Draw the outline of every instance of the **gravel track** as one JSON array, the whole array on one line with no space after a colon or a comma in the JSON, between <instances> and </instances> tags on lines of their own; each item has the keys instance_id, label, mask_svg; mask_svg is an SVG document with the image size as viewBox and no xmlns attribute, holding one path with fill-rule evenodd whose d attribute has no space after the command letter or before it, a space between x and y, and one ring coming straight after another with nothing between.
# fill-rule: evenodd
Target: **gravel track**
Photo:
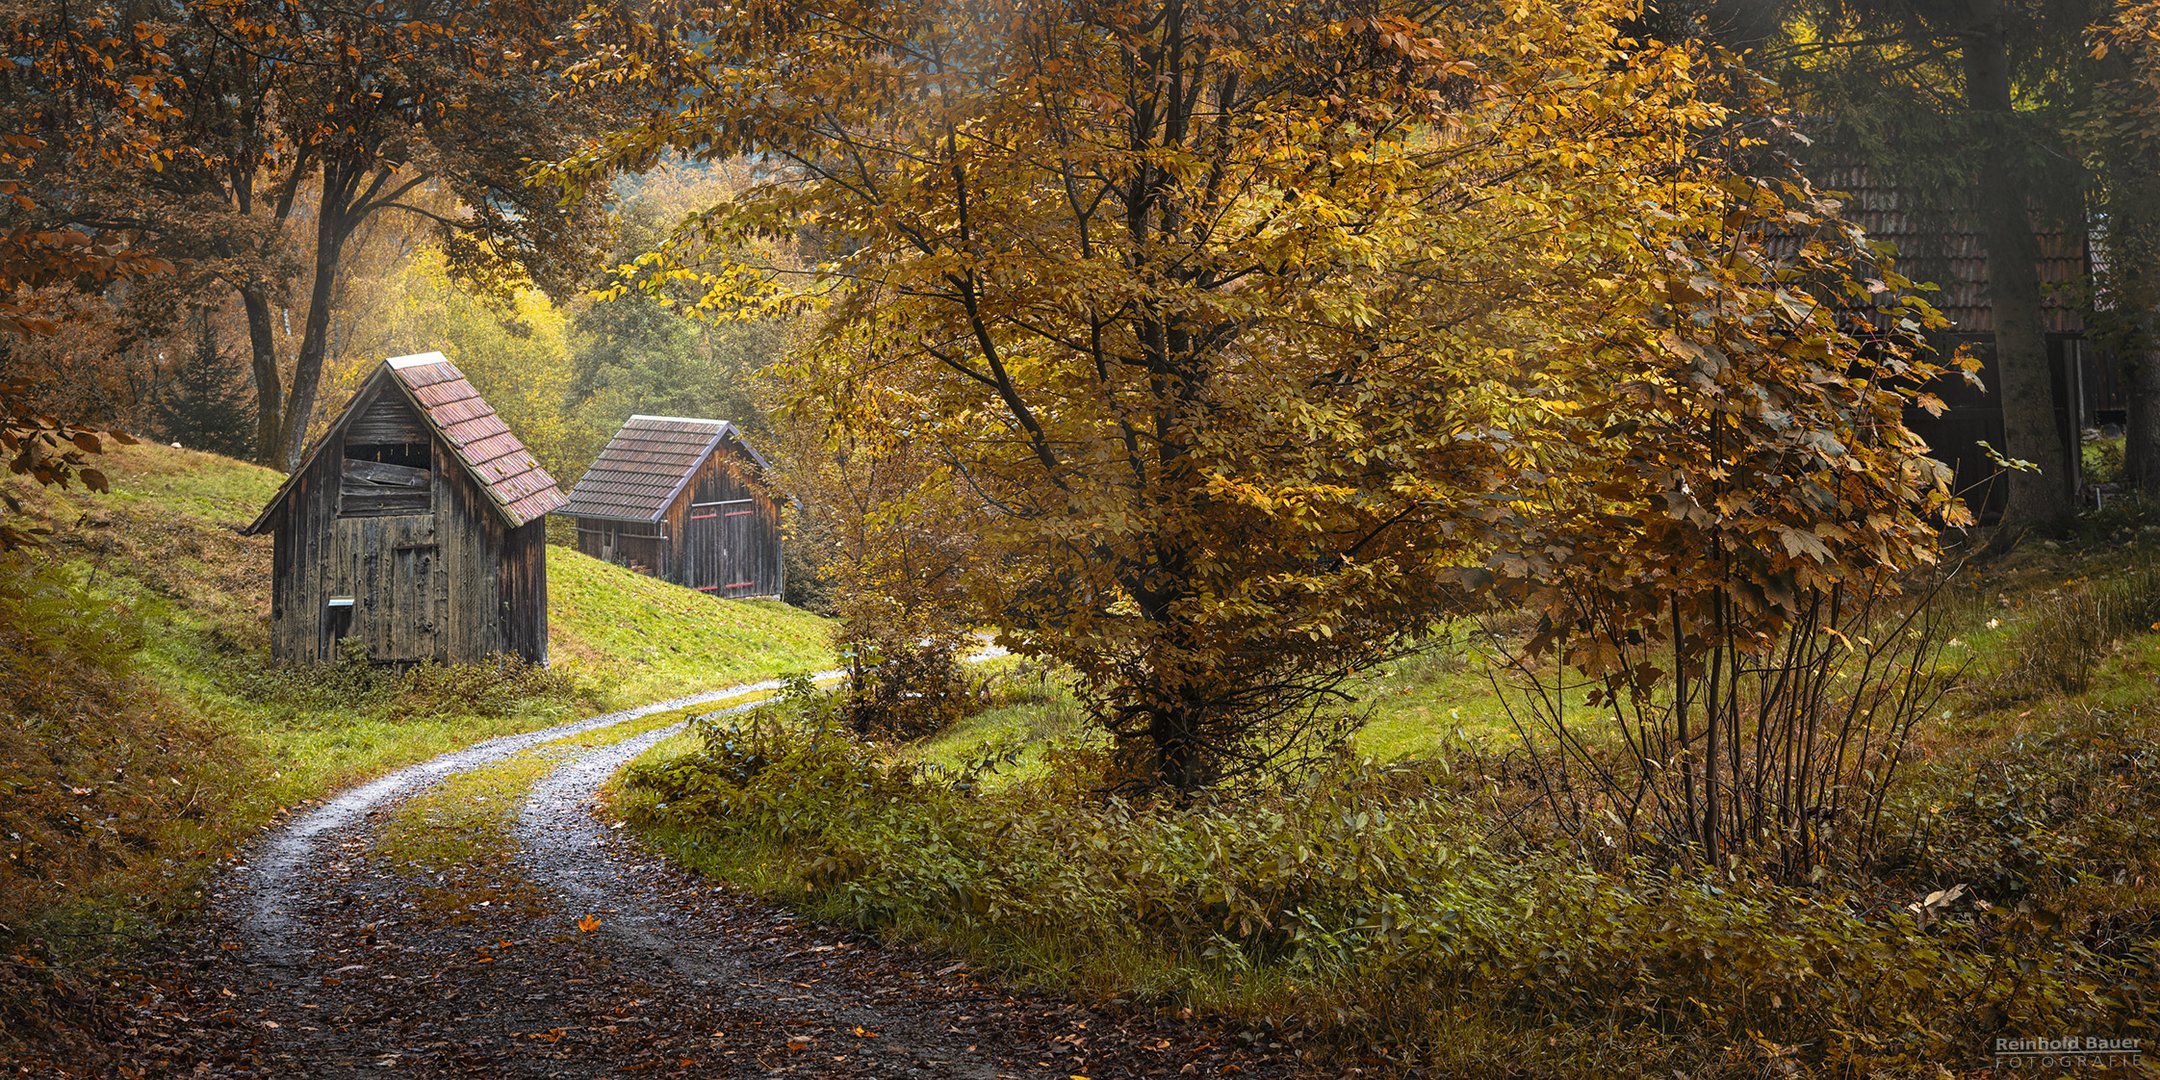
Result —
<instances>
[{"instance_id":1,"label":"gravel track","mask_svg":"<svg viewBox=\"0 0 2160 1080\"><path fill-rule=\"evenodd\" d=\"M668 711L779 687L766 682L700 694L479 744L391 774L301 813L266 834L215 888L211 919L200 942L167 958L129 988L107 1035L34 1063L28 1075L274 1077L807 1077L971 1080L1303 1075L1285 1048L1190 1021L1125 1010L1099 1011L980 979L953 959L818 926L679 870L594 814L594 796L619 767L681 728L679 724L615 741L610 728ZM448 779L537 749L552 761L504 827L515 842L450 866L415 867L376 850L383 831L412 799Z\"/></svg>"},{"instance_id":2,"label":"gravel track","mask_svg":"<svg viewBox=\"0 0 2160 1080\"><path fill-rule=\"evenodd\" d=\"M546 742L588 733L657 714L748 694L775 691L784 684L769 680L659 702L528 732L496 738L392 772L382 778L347 791L283 823L257 841L250 862L232 870L233 885L253 894L245 932L248 944L268 964L294 960L295 908L305 903L309 872L321 861L328 842L338 833L349 832L384 806L455 775L497 762ZM827 671L811 676L814 681L840 677L841 672Z\"/></svg>"}]
</instances>

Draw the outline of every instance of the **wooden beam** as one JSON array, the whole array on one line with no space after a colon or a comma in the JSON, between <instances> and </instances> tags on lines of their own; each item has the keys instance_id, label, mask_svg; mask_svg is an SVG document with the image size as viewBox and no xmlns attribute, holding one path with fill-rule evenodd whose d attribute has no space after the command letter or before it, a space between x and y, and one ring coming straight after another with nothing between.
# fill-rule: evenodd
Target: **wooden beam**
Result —
<instances>
[{"instance_id":1,"label":"wooden beam","mask_svg":"<svg viewBox=\"0 0 2160 1080\"><path fill-rule=\"evenodd\" d=\"M357 459L344 459L342 477L345 481L405 489L425 489L432 483L431 470Z\"/></svg>"}]
</instances>

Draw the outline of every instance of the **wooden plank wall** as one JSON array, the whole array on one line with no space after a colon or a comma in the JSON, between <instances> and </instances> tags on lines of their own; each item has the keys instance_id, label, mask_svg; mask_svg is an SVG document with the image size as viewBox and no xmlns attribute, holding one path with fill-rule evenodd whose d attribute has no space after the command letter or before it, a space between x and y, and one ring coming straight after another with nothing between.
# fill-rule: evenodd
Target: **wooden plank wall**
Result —
<instances>
[{"instance_id":1,"label":"wooden plank wall","mask_svg":"<svg viewBox=\"0 0 2160 1080\"><path fill-rule=\"evenodd\" d=\"M682 538L672 553L669 580L718 596L751 597L780 595L784 588L778 508L761 487L750 480L754 466L740 451L725 443L704 465L669 510L672 535Z\"/></svg>"},{"instance_id":2,"label":"wooden plank wall","mask_svg":"<svg viewBox=\"0 0 2160 1080\"><path fill-rule=\"evenodd\" d=\"M661 554L666 546L657 533L661 526L577 518L578 547L582 553L595 558L625 566L635 565L644 572L655 573L660 569Z\"/></svg>"},{"instance_id":3,"label":"wooden plank wall","mask_svg":"<svg viewBox=\"0 0 2160 1080\"><path fill-rule=\"evenodd\" d=\"M428 433L435 479L427 512L341 518L337 515L344 445L326 446L294 484L274 525L272 644L275 659L316 663L334 656L328 602L335 595L354 599L349 632L362 638L371 659L386 662L475 662L505 652L537 662L546 661L545 562L544 523L539 520L510 531L486 494L455 461L449 448ZM354 422L403 411L368 409ZM391 432L370 430L365 437L370 443Z\"/></svg>"}]
</instances>

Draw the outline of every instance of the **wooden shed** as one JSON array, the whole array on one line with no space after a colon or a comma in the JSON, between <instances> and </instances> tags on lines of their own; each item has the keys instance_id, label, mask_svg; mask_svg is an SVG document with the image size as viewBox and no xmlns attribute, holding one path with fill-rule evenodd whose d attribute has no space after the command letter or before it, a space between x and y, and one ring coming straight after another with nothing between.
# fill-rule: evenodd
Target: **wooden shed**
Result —
<instances>
[{"instance_id":1,"label":"wooden shed","mask_svg":"<svg viewBox=\"0 0 2160 1080\"><path fill-rule=\"evenodd\" d=\"M1892 180L1877 170L1825 150L1829 159L1810 172L1818 186L1846 194L1845 215L1875 239L1895 243L1899 271L1938 288L1926 297L1950 320L1950 328L1930 334L1930 345L1945 355L1967 346L1982 360L1982 390L1957 377L1946 377L1930 387L1947 406L1939 417L1911 408L1905 420L1956 473L1955 483L1984 522L1999 517L2008 488L1991 480L1997 470L1982 446L2005 447L2003 410L1994 358L1995 319L1989 292L1989 268L1980 226L1967 198ZM2123 400L2117 385L2115 361L2097 351L2085 335L2085 290L2094 258L2089 238L2082 225L2060 226L2036 212L2037 272L2043 288L2042 314L2055 403L2056 433L2066 451L2072 474L2059 478L2076 495L2082 491L2080 451L2084 429L2123 421Z\"/></svg>"},{"instance_id":2,"label":"wooden shed","mask_svg":"<svg viewBox=\"0 0 2160 1080\"><path fill-rule=\"evenodd\" d=\"M773 597L783 593L784 575L778 506L759 479L768 464L729 421L636 414L625 423L572 490L562 514L576 519L578 548L586 554L632 568L693 589L728 597Z\"/></svg>"},{"instance_id":3,"label":"wooden shed","mask_svg":"<svg viewBox=\"0 0 2160 1080\"><path fill-rule=\"evenodd\" d=\"M246 532L273 534L272 645L279 660L322 661L334 658L340 638L358 637L373 662L475 662L501 653L543 664L547 658L544 515L566 501L555 482L459 371L438 352L391 359L369 376L346 408Z\"/></svg>"}]
</instances>

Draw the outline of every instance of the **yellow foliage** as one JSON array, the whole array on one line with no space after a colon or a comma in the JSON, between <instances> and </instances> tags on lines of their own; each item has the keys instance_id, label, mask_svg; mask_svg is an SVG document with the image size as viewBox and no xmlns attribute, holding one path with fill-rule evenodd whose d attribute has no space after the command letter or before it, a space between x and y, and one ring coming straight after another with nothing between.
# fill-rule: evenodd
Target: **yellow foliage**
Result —
<instances>
[{"instance_id":1,"label":"yellow foliage","mask_svg":"<svg viewBox=\"0 0 2160 1080\"><path fill-rule=\"evenodd\" d=\"M1619 30L1638 10L1625 0L1414 5L840 0L816 9L751 2L626 61L640 77L682 93L592 155L548 171L573 191L668 152L769 161L769 172L625 271L633 281L700 281L708 312L807 312L818 327L789 366L805 413L841 438L912 447L931 472L895 502L863 508L970 530L967 595L1017 650L1066 662L1144 780L1190 789L1292 746L1341 681L1447 609L1511 588L1567 626L1580 603L1621 603L1652 633L1666 604L1743 591L1766 626L1783 617L1779 597L1869 566L1927 559L1934 537L1926 515L1957 512L1901 420L1902 386L1933 371L1910 354L1905 330L1857 337L1840 314L1855 302L1884 307L1884 325L1918 328L1929 314L1850 284L1867 257L1803 181L1737 171L1761 140L1742 124L1751 89L1693 46L1629 40ZM726 257L748 237L814 232L830 245L813 273L783 273ZM1599 664L1595 643L1571 642L1578 663Z\"/></svg>"}]
</instances>

